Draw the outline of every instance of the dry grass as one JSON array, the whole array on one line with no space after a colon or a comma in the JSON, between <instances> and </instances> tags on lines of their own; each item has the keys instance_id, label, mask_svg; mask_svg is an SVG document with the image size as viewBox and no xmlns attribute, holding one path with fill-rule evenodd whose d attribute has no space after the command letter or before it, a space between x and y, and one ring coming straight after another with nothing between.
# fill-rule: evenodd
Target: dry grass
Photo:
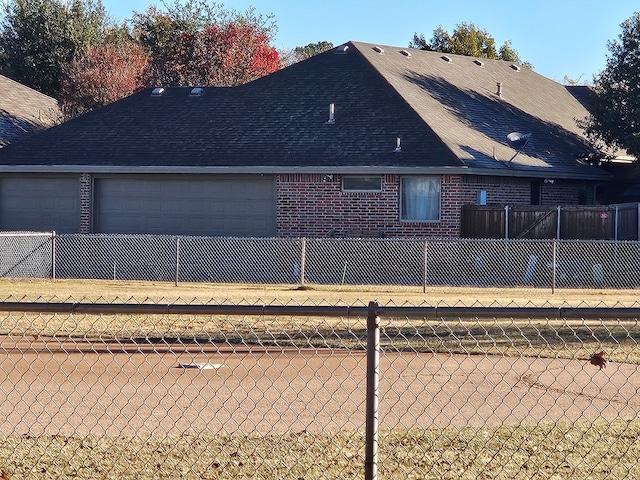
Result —
<instances>
[{"instance_id":1,"label":"dry grass","mask_svg":"<svg viewBox=\"0 0 640 480\"><path fill-rule=\"evenodd\" d=\"M367 305L369 301L376 301L382 305L445 306L517 306L521 307L544 306L584 306L605 307L640 306L639 298L640 290L595 290L558 289L553 293L548 289L518 288L428 287L425 294L421 286L407 286L289 285L181 283L177 286L166 282L131 282L95 280L24 280L0 279L0 300L42 301L52 299L59 301L100 301L172 303L252 304L313 305Z\"/></svg>"},{"instance_id":2,"label":"dry grass","mask_svg":"<svg viewBox=\"0 0 640 480\"><path fill-rule=\"evenodd\" d=\"M301 433L268 436L242 435L114 438L12 437L0 439L0 469L9 478L32 479L72 478L77 479L184 479L188 480L221 479L269 479L296 480L364 478L364 439L361 433L344 432L337 435ZM500 480L542 478L577 480L585 479L636 478L640 475L640 442L640 420L599 421L490 428L403 430L381 431L379 438L379 478L464 479L482 478Z\"/></svg>"},{"instance_id":3,"label":"dry grass","mask_svg":"<svg viewBox=\"0 0 640 480\"><path fill-rule=\"evenodd\" d=\"M163 303L275 305L366 305L373 299L382 305L411 306L544 306L559 307L576 306L619 307L638 306L638 291L588 290L558 290L553 294L548 290L520 289L482 289L442 288L422 293L422 287L340 286L251 285L237 284L180 284L145 282L17 280L1 280L0 298L7 300L34 301L129 303ZM0 334L29 337L70 337L108 340L117 338L174 339L227 343L247 342L285 346L320 346L360 348L366 343L366 321L361 318L336 318L167 315L98 315L28 314L9 313L0 317ZM538 318L522 320L432 319L412 320L396 318L383 320L382 347L426 352L487 354L588 359L593 351L606 350L610 359L621 362L640 362L638 321L567 320Z\"/></svg>"}]
</instances>

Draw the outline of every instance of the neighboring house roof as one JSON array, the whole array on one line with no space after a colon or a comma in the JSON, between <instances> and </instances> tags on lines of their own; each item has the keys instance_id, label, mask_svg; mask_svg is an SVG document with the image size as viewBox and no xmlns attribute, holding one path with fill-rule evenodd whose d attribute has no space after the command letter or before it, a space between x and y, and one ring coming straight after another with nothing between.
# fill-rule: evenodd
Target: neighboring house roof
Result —
<instances>
[{"instance_id":1,"label":"neighboring house roof","mask_svg":"<svg viewBox=\"0 0 640 480\"><path fill-rule=\"evenodd\" d=\"M60 121L60 111L56 100L50 97L1 75L0 76L0 147L4 146L27 137L36 132L54 125Z\"/></svg>"},{"instance_id":2,"label":"neighboring house roof","mask_svg":"<svg viewBox=\"0 0 640 480\"><path fill-rule=\"evenodd\" d=\"M6 172L12 166L32 166L33 171L57 165L56 171L215 172L255 173L298 172L355 173L442 173L594 179L606 178L608 174L580 159L594 153L574 121L587 115L587 111L563 86L526 68L516 69L507 62L451 55L448 62L440 53L350 42L246 84L235 87L203 88L200 96L190 96L191 88L167 88L162 95L153 95L150 88L88 113L0 151L0 162ZM532 134L527 147L510 161L516 151L506 144L506 135L515 131ZM335 108L335 123L328 123L331 103ZM502 96L497 95L497 82L501 83ZM396 152L398 137L401 149Z\"/></svg>"}]
</instances>

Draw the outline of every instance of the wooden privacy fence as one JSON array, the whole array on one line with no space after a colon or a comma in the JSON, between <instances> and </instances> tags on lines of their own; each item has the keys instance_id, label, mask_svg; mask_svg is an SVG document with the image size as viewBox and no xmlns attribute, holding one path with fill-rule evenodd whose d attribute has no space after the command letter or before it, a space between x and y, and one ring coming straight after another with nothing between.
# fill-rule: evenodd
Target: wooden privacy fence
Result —
<instances>
[{"instance_id":1,"label":"wooden privacy fence","mask_svg":"<svg viewBox=\"0 0 640 480\"><path fill-rule=\"evenodd\" d=\"M503 206L468 205L462 206L461 225L461 238L546 239L640 240L639 228L640 203L629 203L616 205L598 206Z\"/></svg>"}]
</instances>

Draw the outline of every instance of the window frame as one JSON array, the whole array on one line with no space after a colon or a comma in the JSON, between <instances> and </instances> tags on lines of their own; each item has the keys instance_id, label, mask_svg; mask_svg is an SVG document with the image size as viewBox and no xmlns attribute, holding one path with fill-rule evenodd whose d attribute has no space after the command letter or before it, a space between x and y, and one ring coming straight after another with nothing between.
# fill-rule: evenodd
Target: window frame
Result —
<instances>
[{"instance_id":1,"label":"window frame","mask_svg":"<svg viewBox=\"0 0 640 480\"><path fill-rule=\"evenodd\" d=\"M383 181L382 176L370 175L347 175L341 177L341 191L344 193L381 193L383 188ZM379 187L375 189L349 188L345 188L345 181L350 179L375 179L379 181Z\"/></svg>"},{"instance_id":2,"label":"window frame","mask_svg":"<svg viewBox=\"0 0 640 480\"><path fill-rule=\"evenodd\" d=\"M442 215L442 175L411 175L409 176L401 176L399 180L399 221L403 223L437 223L441 221ZM413 219L405 218L407 209L405 205L404 183L406 180L417 179L422 179L437 180L437 213L436 218L430 219Z\"/></svg>"}]
</instances>

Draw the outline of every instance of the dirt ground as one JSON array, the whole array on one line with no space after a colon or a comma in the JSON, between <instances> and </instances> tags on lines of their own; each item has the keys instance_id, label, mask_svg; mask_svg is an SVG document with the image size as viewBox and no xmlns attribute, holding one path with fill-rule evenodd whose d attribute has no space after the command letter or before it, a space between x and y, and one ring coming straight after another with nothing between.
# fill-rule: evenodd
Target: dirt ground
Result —
<instances>
[{"instance_id":1,"label":"dirt ground","mask_svg":"<svg viewBox=\"0 0 640 480\"><path fill-rule=\"evenodd\" d=\"M0 407L3 414L0 427L5 435L121 436L184 433L255 433L364 431L365 424L366 353L339 349L270 349L242 346L147 344L143 346L113 342L63 341L44 337L33 341L3 337L0 344ZM640 383L637 365L611 362L602 370L582 360L569 360L497 356L383 352L380 359L379 428L488 426L604 418L633 418L640 414L640 400L636 399Z\"/></svg>"}]
</instances>

